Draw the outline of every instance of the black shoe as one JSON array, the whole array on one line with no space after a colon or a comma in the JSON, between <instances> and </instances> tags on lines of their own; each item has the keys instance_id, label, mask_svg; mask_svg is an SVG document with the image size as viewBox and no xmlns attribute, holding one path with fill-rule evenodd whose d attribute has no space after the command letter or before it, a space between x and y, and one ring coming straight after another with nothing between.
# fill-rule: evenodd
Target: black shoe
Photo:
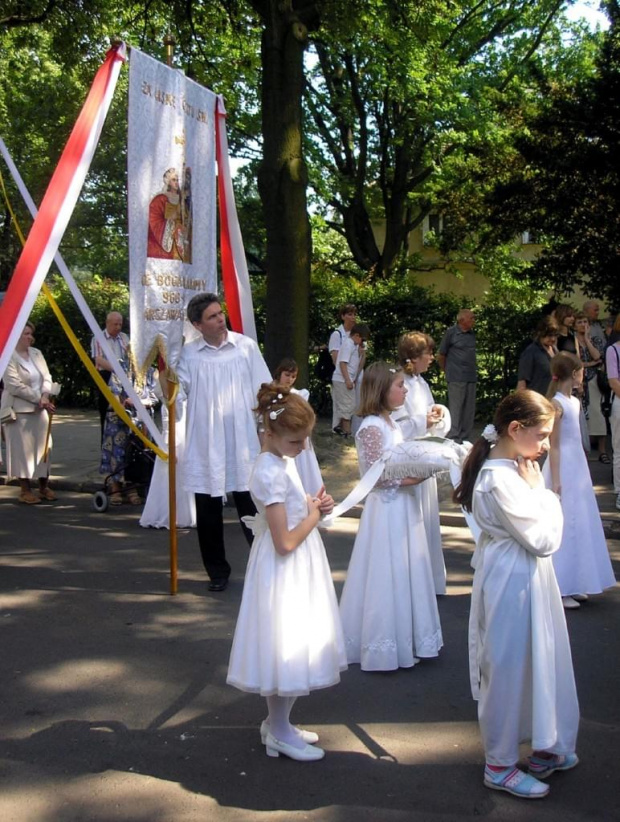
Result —
<instances>
[{"instance_id":1,"label":"black shoe","mask_svg":"<svg viewBox=\"0 0 620 822\"><path fill-rule=\"evenodd\" d=\"M210 581L208 586L208 590L214 592L222 592L228 587L228 581L227 577L222 579L214 579Z\"/></svg>"},{"instance_id":2,"label":"black shoe","mask_svg":"<svg viewBox=\"0 0 620 822\"><path fill-rule=\"evenodd\" d=\"M339 436L345 436L345 433L341 426L337 426L332 429L333 433Z\"/></svg>"}]
</instances>

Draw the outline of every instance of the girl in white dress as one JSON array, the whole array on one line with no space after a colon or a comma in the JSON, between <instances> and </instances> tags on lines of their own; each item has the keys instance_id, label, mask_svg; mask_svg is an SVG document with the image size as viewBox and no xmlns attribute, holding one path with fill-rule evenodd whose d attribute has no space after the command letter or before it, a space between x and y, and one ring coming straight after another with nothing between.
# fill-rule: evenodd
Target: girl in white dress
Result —
<instances>
[{"instance_id":1,"label":"girl in white dress","mask_svg":"<svg viewBox=\"0 0 620 822\"><path fill-rule=\"evenodd\" d=\"M434 358L433 352L434 342L429 335L415 331L404 334L399 340L397 353L399 363L405 373L404 382L407 391L404 406L392 413L392 418L397 421L406 440L428 434L445 437L450 429L451 421L448 409L444 406L435 403L429 385L422 376L427 370ZM436 594L443 596L446 592L446 571L441 538L437 484L435 477L431 477L419 486L419 490Z\"/></svg>"},{"instance_id":2,"label":"girl in white dress","mask_svg":"<svg viewBox=\"0 0 620 822\"><path fill-rule=\"evenodd\" d=\"M318 462L312 443L311 437L308 437L303 450L294 460L305 491L312 496L316 494L323 484L323 480ZM298 375L298 366L294 358L284 358L274 371L274 383L279 384L290 391L299 395L307 402L309 401L309 391L305 389L295 389L294 384Z\"/></svg>"},{"instance_id":3,"label":"girl in white dress","mask_svg":"<svg viewBox=\"0 0 620 822\"><path fill-rule=\"evenodd\" d=\"M263 384L259 392L257 410L264 429L263 449L256 461L250 478L249 489L259 512L250 524L254 534L230 659L227 682L243 691L260 694L267 699L268 717L261 725L261 737L269 756L283 755L302 761L322 759L325 751L313 745L319 740L317 734L295 728L289 721L290 710L297 697L340 682L340 674L347 666L336 596L323 544L316 528L322 514L330 514L334 502L322 487L314 497L305 494L295 466L295 458L302 450L314 424L314 412L302 398L277 385Z\"/></svg>"},{"instance_id":4,"label":"girl in white dress","mask_svg":"<svg viewBox=\"0 0 620 822\"><path fill-rule=\"evenodd\" d=\"M580 401L572 395L573 389L581 386L583 379L583 366L579 358L568 352L561 352L552 359L550 363L552 378L549 396L557 410L556 420L551 438L551 451L543 469L543 475L548 486L560 496L564 519L561 546L553 556L555 572L565 608L574 609L591 594L601 593L604 589L614 586L616 582L607 546L586 457L582 445L580 426Z\"/></svg>"},{"instance_id":5,"label":"girl in white dress","mask_svg":"<svg viewBox=\"0 0 620 822\"><path fill-rule=\"evenodd\" d=\"M579 762L575 752L579 713L566 621L551 557L559 548L562 528L562 510L556 494L546 487L536 460L547 451L555 417L555 407L542 395L528 389L515 391L501 402L495 414L494 424L486 427L468 457L454 500L471 512L480 530L473 560L474 573L469 629L469 648L472 695L478 702L478 716L486 757L484 786L528 799L543 798L550 788L540 780L557 771L569 770ZM519 743L530 739L534 753L529 759L529 775L515 766L519 758Z\"/></svg>"},{"instance_id":6,"label":"girl in white dress","mask_svg":"<svg viewBox=\"0 0 620 822\"><path fill-rule=\"evenodd\" d=\"M367 497L355 541L340 604L348 663L361 663L362 670L373 671L412 667L423 658L436 657L443 644L442 635L419 492L420 479L406 478L400 480L380 480ZM403 371L378 361L367 368L361 392L360 416L364 417L356 435L360 472L364 474L385 450L403 441L402 431L389 414L404 404L406 393Z\"/></svg>"}]
</instances>

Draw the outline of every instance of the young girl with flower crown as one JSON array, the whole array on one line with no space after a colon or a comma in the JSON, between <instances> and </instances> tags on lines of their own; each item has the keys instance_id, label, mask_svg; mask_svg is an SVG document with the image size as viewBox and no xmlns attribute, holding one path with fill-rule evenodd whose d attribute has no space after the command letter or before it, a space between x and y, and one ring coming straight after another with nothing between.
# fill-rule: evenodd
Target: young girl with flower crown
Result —
<instances>
[{"instance_id":1,"label":"young girl with flower crown","mask_svg":"<svg viewBox=\"0 0 620 822\"><path fill-rule=\"evenodd\" d=\"M573 389L581 387L584 372L582 363L578 357L568 352L560 352L550 362L552 378L548 396L558 411L552 436L550 455L543 468L544 480L560 497L564 518L561 546L553 556L553 563L565 609L575 609L592 594L599 594L606 588L614 586L616 582L595 497L587 461L582 445L580 426L580 401L572 395Z\"/></svg>"},{"instance_id":2,"label":"young girl with flower crown","mask_svg":"<svg viewBox=\"0 0 620 822\"><path fill-rule=\"evenodd\" d=\"M318 740L317 734L294 727L288 719L296 697L336 684L347 665L336 597L324 547L316 527L322 515L332 512L333 500L321 487L313 498L305 493L295 466L295 457L301 452L314 424L314 411L302 398L277 385L263 384L258 395L257 412L264 430L262 451L255 463L248 487L259 512L250 524L254 534L230 659L227 682L243 691L262 694L267 700L268 716L261 726L261 738L269 756L276 757L282 754L301 762L322 759L325 751L314 745Z\"/></svg>"},{"instance_id":3,"label":"young girl with flower crown","mask_svg":"<svg viewBox=\"0 0 620 822\"><path fill-rule=\"evenodd\" d=\"M403 479L380 479L367 497L355 541L340 604L348 663L360 663L362 670L373 671L412 667L423 658L437 657L443 642L432 571L418 487L423 480L407 477ZM360 416L364 417L355 438L362 477L384 453L403 441L402 431L391 418L390 413L404 404L406 393L403 371L378 361L367 368L361 390Z\"/></svg>"},{"instance_id":4,"label":"young girl with flower crown","mask_svg":"<svg viewBox=\"0 0 620 822\"><path fill-rule=\"evenodd\" d=\"M558 496L544 485L537 459L547 451L556 413L552 404L542 395L528 389L517 391L505 398L496 409L494 424L486 427L467 458L454 500L471 512L480 531L472 564L474 569L469 630L470 673L473 698L478 701L478 716L485 752L484 786L530 800L547 796L550 787L541 781L555 771L567 771L579 763L575 752L579 713L568 634L562 602L553 567L552 554L558 550L562 531L562 512ZM533 752L529 759L529 774L517 767L520 741L531 740Z\"/></svg>"}]
</instances>

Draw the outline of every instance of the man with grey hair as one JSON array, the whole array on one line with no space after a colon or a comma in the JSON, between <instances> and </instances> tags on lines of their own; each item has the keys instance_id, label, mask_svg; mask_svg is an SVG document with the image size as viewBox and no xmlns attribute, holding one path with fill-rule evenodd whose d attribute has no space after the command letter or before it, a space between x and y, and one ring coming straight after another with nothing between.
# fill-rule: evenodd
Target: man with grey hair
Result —
<instances>
[{"instance_id":1,"label":"man with grey hair","mask_svg":"<svg viewBox=\"0 0 620 822\"><path fill-rule=\"evenodd\" d=\"M601 353L605 350L605 337L604 330L599 320L600 308L598 301L594 300L587 300L583 305L583 311L589 321L590 329L590 337L593 343Z\"/></svg>"},{"instance_id":2,"label":"man with grey hair","mask_svg":"<svg viewBox=\"0 0 620 822\"><path fill-rule=\"evenodd\" d=\"M129 337L122 331L123 317L118 311L111 311L107 314L103 334L119 362L126 360L129 346ZM100 375L106 384L109 382L113 369L112 364L107 360L99 343L94 336L91 343L91 356ZM98 407L100 418L102 439L106 414L108 407L108 399L99 391Z\"/></svg>"},{"instance_id":3,"label":"man with grey hair","mask_svg":"<svg viewBox=\"0 0 620 822\"><path fill-rule=\"evenodd\" d=\"M458 442L470 439L474 425L477 375L475 335L473 329L475 322L475 315L469 308L463 308L458 312L456 324L447 330L442 340L438 351L437 360L440 367L445 373L448 387L448 401L452 422L448 437Z\"/></svg>"}]
</instances>

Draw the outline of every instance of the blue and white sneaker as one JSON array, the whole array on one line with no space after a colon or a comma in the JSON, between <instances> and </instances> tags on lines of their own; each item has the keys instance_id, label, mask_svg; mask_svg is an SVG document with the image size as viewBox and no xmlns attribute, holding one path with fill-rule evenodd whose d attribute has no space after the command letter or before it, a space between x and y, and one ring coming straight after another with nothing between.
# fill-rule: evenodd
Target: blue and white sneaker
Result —
<instances>
[{"instance_id":1,"label":"blue and white sneaker","mask_svg":"<svg viewBox=\"0 0 620 822\"><path fill-rule=\"evenodd\" d=\"M566 771L572 769L579 763L579 759L575 753L564 755L555 754L550 758L544 758L531 755L528 760L529 764L529 773L539 779L543 779L557 771Z\"/></svg>"},{"instance_id":2,"label":"blue and white sneaker","mask_svg":"<svg viewBox=\"0 0 620 822\"><path fill-rule=\"evenodd\" d=\"M515 767L510 767L498 772L494 772L485 767L484 776L484 785L491 789L505 791L520 798L531 799L537 799L544 798L549 792L549 786L541 782L532 776Z\"/></svg>"}]
</instances>

